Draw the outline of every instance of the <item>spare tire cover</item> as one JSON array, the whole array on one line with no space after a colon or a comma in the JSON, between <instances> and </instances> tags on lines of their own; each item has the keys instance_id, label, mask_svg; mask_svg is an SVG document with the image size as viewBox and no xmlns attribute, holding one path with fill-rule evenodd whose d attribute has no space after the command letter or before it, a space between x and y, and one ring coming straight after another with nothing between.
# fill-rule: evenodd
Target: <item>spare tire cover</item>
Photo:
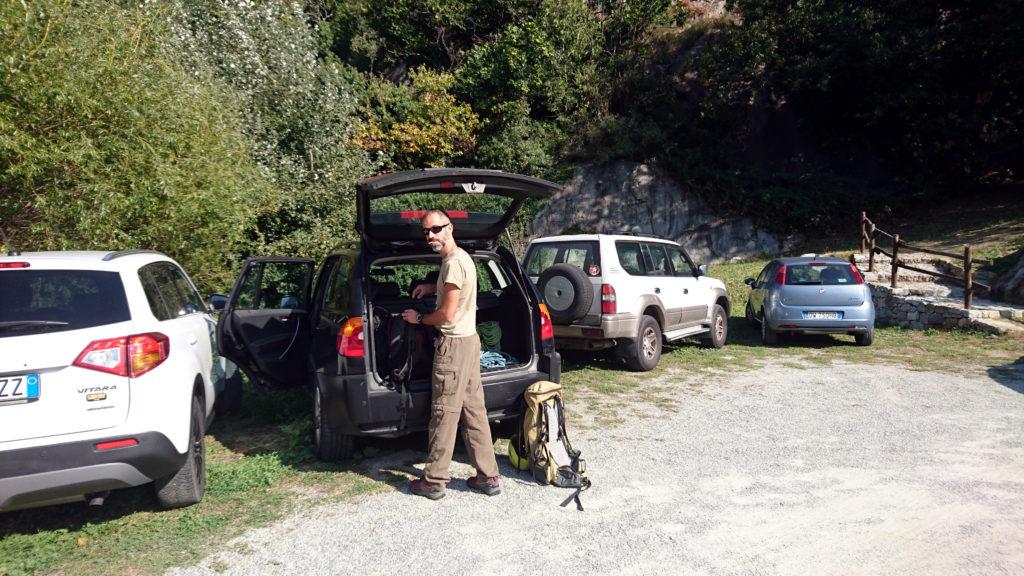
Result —
<instances>
[{"instance_id":1,"label":"spare tire cover","mask_svg":"<svg viewBox=\"0 0 1024 576\"><path fill-rule=\"evenodd\" d=\"M554 323L566 324L583 318L590 309L593 299L593 287L588 277L577 267L567 264L555 264L543 271L538 279L538 288L548 308Z\"/></svg>"}]
</instances>

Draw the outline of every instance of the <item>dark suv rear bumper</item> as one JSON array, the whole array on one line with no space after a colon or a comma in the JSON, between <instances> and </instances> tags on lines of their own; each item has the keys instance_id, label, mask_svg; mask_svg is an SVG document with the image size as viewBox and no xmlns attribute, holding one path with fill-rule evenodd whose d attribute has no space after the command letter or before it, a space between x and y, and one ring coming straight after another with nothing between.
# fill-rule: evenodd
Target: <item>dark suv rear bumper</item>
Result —
<instances>
[{"instance_id":1,"label":"dark suv rear bumper","mask_svg":"<svg viewBox=\"0 0 1024 576\"><path fill-rule=\"evenodd\" d=\"M187 454L178 452L167 437L157 431L130 435L139 442L135 446L99 451L94 448L97 443L124 437L103 438L0 452L0 511L68 501L86 494L141 485L172 474L183 464Z\"/></svg>"},{"instance_id":2,"label":"dark suv rear bumper","mask_svg":"<svg viewBox=\"0 0 1024 576\"><path fill-rule=\"evenodd\" d=\"M323 389L327 421L331 428L346 434L365 436L394 437L427 428L430 417L431 394L429 390L411 392L408 396L404 425L401 410L401 396L397 391L379 388L368 383L372 376L365 374L342 376L328 376L322 373L317 375L317 385ZM559 381L561 364L560 354L555 353L541 358L539 371L537 365L503 374L484 375L484 391L489 420L501 420L517 416L522 408L520 400L525 389L535 382L545 380Z\"/></svg>"}]
</instances>

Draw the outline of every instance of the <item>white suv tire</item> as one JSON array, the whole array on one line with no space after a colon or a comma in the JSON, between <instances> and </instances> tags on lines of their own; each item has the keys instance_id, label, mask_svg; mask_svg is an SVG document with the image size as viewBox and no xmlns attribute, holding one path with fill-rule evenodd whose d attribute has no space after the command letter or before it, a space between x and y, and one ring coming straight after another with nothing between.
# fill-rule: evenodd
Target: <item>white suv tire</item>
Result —
<instances>
[{"instance_id":1,"label":"white suv tire","mask_svg":"<svg viewBox=\"0 0 1024 576\"><path fill-rule=\"evenodd\" d=\"M178 508L192 505L201 501L205 493L206 479L205 452L205 418L200 398L194 395L192 399L190 430L188 449L185 460L180 469L172 475L154 482L154 486L159 504L166 509Z\"/></svg>"},{"instance_id":2,"label":"white suv tire","mask_svg":"<svg viewBox=\"0 0 1024 576\"><path fill-rule=\"evenodd\" d=\"M723 307L716 303L712 308L710 327L710 331L707 336L700 338L701 347L718 349L722 348L726 342L728 331L728 317Z\"/></svg>"},{"instance_id":3,"label":"white suv tire","mask_svg":"<svg viewBox=\"0 0 1024 576\"><path fill-rule=\"evenodd\" d=\"M643 315L639 322L637 337L624 343L620 350L620 355L625 361L631 370L644 372L652 370L658 365L662 350L662 332L660 326L655 318L648 315Z\"/></svg>"}]
</instances>

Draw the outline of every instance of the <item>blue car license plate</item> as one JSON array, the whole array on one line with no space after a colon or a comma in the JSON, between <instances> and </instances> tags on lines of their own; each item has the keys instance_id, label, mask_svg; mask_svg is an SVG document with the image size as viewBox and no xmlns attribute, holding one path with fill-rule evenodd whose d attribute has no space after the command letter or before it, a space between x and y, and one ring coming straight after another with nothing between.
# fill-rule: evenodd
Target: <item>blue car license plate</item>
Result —
<instances>
[{"instance_id":1,"label":"blue car license plate","mask_svg":"<svg viewBox=\"0 0 1024 576\"><path fill-rule=\"evenodd\" d=\"M812 312L803 312L803 319L838 320L842 319L844 313L840 312L825 312L816 311Z\"/></svg>"},{"instance_id":2,"label":"blue car license plate","mask_svg":"<svg viewBox=\"0 0 1024 576\"><path fill-rule=\"evenodd\" d=\"M40 394L40 378L38 374L34 373L20 375L0 377L0 404L29 402L38 399Z\"/></svg>"}]
</instances>

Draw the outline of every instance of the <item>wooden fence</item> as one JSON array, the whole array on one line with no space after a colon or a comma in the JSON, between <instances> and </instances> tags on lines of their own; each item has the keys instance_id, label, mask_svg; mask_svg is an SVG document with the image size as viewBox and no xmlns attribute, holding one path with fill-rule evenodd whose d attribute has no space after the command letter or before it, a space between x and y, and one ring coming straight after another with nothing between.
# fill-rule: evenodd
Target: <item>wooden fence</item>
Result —
<instances>
[{"instance_id":1,"label":"wooden fence","mask_svg":"<svg viewBox=\"0 0 1024 576\"><path fill-rule=\"evenodd\" d=\"M971 245L964 245L963 255L908 244L900 238L899 234L891 234L880 229L868 218L866 212L861 212L860 221L860 254L869 249L868 271L874 271L875 254L882 254L891 258L891 288L897 288L897 278L899 267L917 272L943 278L963 286L965 290L964 303L965 310L971 308L975 288L991 290L990 286L974 281L973 264L992 265L990 260L973 258ZM899 253L908 251L925 253L963 260L963 276L958 276L921 269L907 264L899 259ZM891 253L884 250L878 244L878 240L881 235L891 240Z\"/></svg>"}]
</instances>

